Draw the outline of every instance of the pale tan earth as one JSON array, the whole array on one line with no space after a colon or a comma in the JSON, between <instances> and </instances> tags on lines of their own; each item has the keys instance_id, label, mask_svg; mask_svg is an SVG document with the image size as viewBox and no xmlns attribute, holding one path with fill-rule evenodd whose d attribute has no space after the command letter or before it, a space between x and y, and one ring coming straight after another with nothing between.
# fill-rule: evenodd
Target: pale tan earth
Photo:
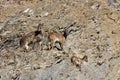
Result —
<instances>
[{"instance_id":1,"label":"pale tan earth","mask_svg":"<svg viewBox=\"0 0 120 80\"><path fill-rule=\"evenodd\" d=\"M120 8L109 4L107 0L0 0L1 4L0 5L0 80L120 80ZM60 31L59 29L69 26L75 22L75 24L68 28L72 30L68 36L64 45L64 51L60 51L55 48L52 50L40 50L40 46L30 50L26 52L20 47L19 42L22 36L23 35L35 30L36 30L38 23L44 23L43 30L46 31ZM81 58L87 55L88 61L82 60L81 67L81 72L79 68L72 64L70 60L73 54L77 54Z\"/></svg>"}]
</instances>

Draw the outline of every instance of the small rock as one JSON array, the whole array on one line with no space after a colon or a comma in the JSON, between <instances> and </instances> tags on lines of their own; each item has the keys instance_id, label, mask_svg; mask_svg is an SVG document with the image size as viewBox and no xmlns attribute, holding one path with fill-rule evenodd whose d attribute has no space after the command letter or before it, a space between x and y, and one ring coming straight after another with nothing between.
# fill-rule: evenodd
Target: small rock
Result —
<instances>
[{"instance_id":1,"label":"small rock","mask_svg":"<svg viewBox=\"0 0 120 80\"><path fill-rule=\"evenodd\" d=\"M46 17L50 14L47 12L42 12L41 15L42 17Z\"/></svg>"},{"instance_id":2,"label":"small rock","mask_svg":"<svg viewBox=\"0 0 120 80\"><path fill-rule=\"evenodd\" d=\"M95 3L90 7L93 9L97 9L101 6L100 5L99 3Z\"/></svg>"},{"instance_id":3,"label":"small rock","mask_svg":"<svg viewBox=\"0 0 120 80\"><path fill-rule=\"evenodd\" d=\"M23 13L27 13L27 12L31 11L30 8L27 8L27 9L23 11Z\"/></svg>"}]
</instances>

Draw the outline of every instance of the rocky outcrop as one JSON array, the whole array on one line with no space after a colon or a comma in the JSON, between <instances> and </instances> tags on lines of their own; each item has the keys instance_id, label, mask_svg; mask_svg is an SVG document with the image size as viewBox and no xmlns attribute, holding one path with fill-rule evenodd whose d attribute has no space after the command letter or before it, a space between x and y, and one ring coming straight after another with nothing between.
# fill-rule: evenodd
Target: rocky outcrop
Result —
<instances>
[{"instance_id":1,"label":"rocky outcrop","mask_svg":"<svg viewBox=\"0 0 120 80\"><path fill-rule=\"evenodd\" d=\"M0 80L120 80L120 56L119 52L120 52L119 46L120 42L119 31L120 33L119 26L120 22L119 7L111 7L109 0L102 1L100 0L43 0L28 0L24 1L16 0L18 1L12 0L2 0L2 4L0 6L0 63ZM40 50L41 46L36 44L34 49L32 49L32 43L29 45L31 50L26 51L21 47L19 43L22 36L32 31L36 30L39 23L44 23L43 30L47 33L51 31L62 32L64 28L69 26L68 30L70 32L66 39L66 40L63 46L63 50L57 50L60 46L56 42L56 48L52 50L46 50L46 44L44 50ZM79 66L71 62L71 58L75 54L80 62ZM119 1L118 2L119 5Z\"/></svg>"}]
</instances>

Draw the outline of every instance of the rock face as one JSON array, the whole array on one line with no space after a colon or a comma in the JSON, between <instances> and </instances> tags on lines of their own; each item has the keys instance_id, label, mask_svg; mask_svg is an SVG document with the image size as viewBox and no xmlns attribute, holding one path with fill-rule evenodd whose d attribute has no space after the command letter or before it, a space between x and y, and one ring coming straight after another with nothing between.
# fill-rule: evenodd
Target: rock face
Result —
<instances>
[{"instance_id":1,"label":"rock face","mask_svg":"<svg viewBox=\"0 0 120 80\"><path fill-rule=\"evenodd\" d=\"M119 48L120 42L120 28L119 30L120 24L120 10L118 5L117 7L112 3L119 5L119 1L109 0L103 0L105 1L99 0L21 0L1 0L0 9L0 80L120 80L120 46ZM52 50L46 50L46 46L45 44L45 49L41 50L41 47L38 42L32 50L32 43L29 45L31 50L25 51L20 45L20 40L22 36L32 31L36 30L39 23L44 23L44 26L42 26L42 30L46 33L54 31L58 32L62 32L66 26L67 28L68 26L69 34L63 46L64 51L59 50L60 45L56 43L56 48ZM79 66L71 62L71 58L74 54L78 59ZM43 41L46 45L47 41Z\"/></svg>"}]
</instances>

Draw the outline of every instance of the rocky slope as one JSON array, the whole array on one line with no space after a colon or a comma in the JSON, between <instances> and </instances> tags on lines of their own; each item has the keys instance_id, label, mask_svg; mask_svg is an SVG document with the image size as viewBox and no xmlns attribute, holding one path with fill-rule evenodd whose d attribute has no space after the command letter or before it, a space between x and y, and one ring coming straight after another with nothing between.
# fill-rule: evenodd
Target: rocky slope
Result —
<instances>
[{"instance_id":1,"label":"rocky slope","mask_svg":"<svg viewBox=\"0 0 120 80\"><path fill-rule=\"evenodd\" d=\"M120 11L119 7L107 1L113 1L111 0L103 0L105 1L99 0L21 0L23 1L17 0L1 0L0 9L0 80L120 80L120 47L119 49L120 41ZM71 25L70 29L71 31L66 40L63 51L57 50L55 47L54 50L40 50L40 46L30 50L30 51L26 52L21 48L19 42L22 36L32 31L36 30L38 23L44 23L44 26L41 28L45 31L55 31L59 32L62 29L66 27ZM78 67L71 62L71 57L75 54L82 59L85 55L87 60L81 60L80 66Z\"/></svg>"}]
</instances>

